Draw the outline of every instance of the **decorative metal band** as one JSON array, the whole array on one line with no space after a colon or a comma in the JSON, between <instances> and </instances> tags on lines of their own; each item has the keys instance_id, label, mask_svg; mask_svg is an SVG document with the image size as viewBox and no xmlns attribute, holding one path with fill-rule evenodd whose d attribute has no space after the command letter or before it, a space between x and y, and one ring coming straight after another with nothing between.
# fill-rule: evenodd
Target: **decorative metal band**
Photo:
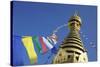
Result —
<instances>
[{"instance_id":1,"label":"decorative metal band","mask_svg":"<svg viewBox=\"0 0 100 67\"><path fill-rule=\"evenodd\" d=\"M70 53L74 53L80 55L82 53L76 52L78 51L66 50L66 52Z\"/></svg>"},{"instance_id":2,"label":"decorative metal band","mask_svg":"<svg viewBox=\"0 0 100 67\"><path fill-rule=\"evenodd\" d=\"M81 50L83 52L85 52L85 50L79 47L75 46L67 45L69 46L60 47L63 48L67 48L65 49L69 48L75 48ZM73 50L74 50L75 49L73 49Z\"/></svg>"}]
</instances>

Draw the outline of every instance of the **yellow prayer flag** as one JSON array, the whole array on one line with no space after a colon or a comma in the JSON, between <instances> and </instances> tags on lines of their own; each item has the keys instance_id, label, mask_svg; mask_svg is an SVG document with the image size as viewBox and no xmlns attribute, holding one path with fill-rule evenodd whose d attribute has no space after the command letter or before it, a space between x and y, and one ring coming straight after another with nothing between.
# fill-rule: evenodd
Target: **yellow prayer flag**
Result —
<instances>
[{"instance_id":1,"label":"yellow prayer flag","mask_svg":"<svg viewBox=\"0 0 100 67\"><path fill-rule=\"evenodd\" d=\"M32 37L30 36L26 36L22 38L22 40L24 47L25 47L30 60L30 63L33 64L37 62L37 55L34 48L34 44L32 40Z\"/></svg>"}]
</instances>

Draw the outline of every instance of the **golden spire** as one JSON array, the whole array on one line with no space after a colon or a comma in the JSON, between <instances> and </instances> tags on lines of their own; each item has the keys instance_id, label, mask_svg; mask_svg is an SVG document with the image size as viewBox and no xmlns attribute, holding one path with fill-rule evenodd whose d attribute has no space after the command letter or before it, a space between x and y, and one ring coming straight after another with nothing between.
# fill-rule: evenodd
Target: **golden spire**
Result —
<instances>
[{"instance_id":1,"label":"golden spire","mask_svg":"<svg viewBox=\"0 0 100 67\"><path fill-rule=\"evenodd\" d=\"M70 17L69 22L68 20L68 25L71 30L72 28L72 27L78 30L80 30L80 27L82 23L81 19L79 15L78 11L75 11L74 15ZM74 24L74 26L71 25Z\"/></svg>"},{"instance_id":2,"label":"golden spire","mask_svg":"<svg viewBox=\"0 0 100 67\"><path fill-rule=\"evenodd\" d=\"M68 24L68 25L70 29L70 31L67 37L65 37L62 43L59 48L58 52L57 53L54 57L52 62L53 64L60 63L72 63L87 62L88 60L88 58L86 49L85 49L82 41L80 35L80 27L82 23L81 24L81 19L79 15L78 16L78 12L74 12L76 13L69 19Z\"/></svg>"}]
</instances>

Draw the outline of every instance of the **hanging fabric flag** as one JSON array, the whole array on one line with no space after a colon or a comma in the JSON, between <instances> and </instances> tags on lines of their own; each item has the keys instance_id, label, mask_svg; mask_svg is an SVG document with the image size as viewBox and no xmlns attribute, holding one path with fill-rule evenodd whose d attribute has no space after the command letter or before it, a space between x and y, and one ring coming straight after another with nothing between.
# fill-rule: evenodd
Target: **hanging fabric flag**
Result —
<instances>
[{"instance_id":1,"label":"hanging fabric flag","mask_svg":"<svg viewBox=\"0 0 100 67\"><path fill-rule=\"evenodd\" d=\"M51 51L53 54L57 54L58 51L56 47L54 46L51 50Z\"/></svg>"},{"instance_id":2,"label":"hanging fabric flag","mask_svg":"<svg viewBox=\"0 0 100 67\"><path fill-rule=\"evenodd\" d=\"M49 38L51 37L47 37L47 39L53 46L54 43L52 39Z\"/></svg>"},{"instance_id":3,"label":"hanging fabric flag","mask_svg":"<svg viewBox=\"0 0 100 67\"><path fill-rule=\"evenodd\" d=\"M36 52L34 48L34 45L32 41L32 37L30 36L26 36L22 38L22 40L24 47L25 47L30 60L30 64L38 63L37 62L37 56Z\"/></svg>"},{"instance_id":4,"label":"hanging fabric flag","mask_svg":"<svg viewBox=\"0 0 100 67\"><path fill-rule=\"evenodd\" d=\"M51 52L54 54L58 53L57 52L57 48L54 46L57 44L58 36L57 38L56 34L53 33L51 36L47 37L47 40L53 45L53 49L52 47Z\"/></svg>"},{"instance_id":5,"label":"hanging fabric flag","mask_svg":"<svg viewBox=\"0 0 100 67\"><path fill-rule=\"evenodd\" d=\"M44 42L42 37L39 37L39 40L41 44L42 48L43 54L47 52L48 49L47 48L45 43Z\"/></svg>"},{"instance_id":6,"label":"hanging fabric flag","mask_svg":"<svg viewBox=\"0 0 100 67\"><path fill-rule=\"evenodd\" d=\"M56 42L57 44L58 36L57 38L56 34L52 34L49 38L51 39L55 46Z\"/></svg>"},{"instance_id":7,"label":"hanging fabric flag","mask_svg":"<svg viewBox=\"0 0 100 67\"><path fill-rule=\"evenodd\" d=\"M39 41L39 37L37 36L33 36L32 38L34 43L35 41L36 45L36 46L40 54L42 52L42 48Z\"/></svg>"},{"instance_id":8,"label":"hanging fabric flag","mask_svg":"<svg viewBox=\"0 0 100 67\"><path fill-rule=\"evenodd\" d=\"M45 37L41 37L43 38L43 41L50 50L51 48L52 50L53 46Z\"/></svg>"}]
</instances>

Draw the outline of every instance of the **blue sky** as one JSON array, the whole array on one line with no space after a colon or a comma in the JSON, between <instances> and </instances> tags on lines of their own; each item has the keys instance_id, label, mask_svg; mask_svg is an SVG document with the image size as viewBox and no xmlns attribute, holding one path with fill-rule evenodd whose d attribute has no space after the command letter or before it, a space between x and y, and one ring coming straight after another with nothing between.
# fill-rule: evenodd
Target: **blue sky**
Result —
<instances>
[{"instance_id":1,"label":"blue sky","mask_svg":"<svg viewBox=\"0 0 100 67\"><path fill-rule=\"evenodd\" d=\"M84 45L88 52L88 57L89 61L95 61L97 60L97 7L95 6L78 5L64 4L54 4L46 3L32 2L28 2L17 1L13 2L13 17L12 15L13 19L13 35L23 36L27 35L34 36L34 35L41 36L46 36L44 37L51 35L52 31L56 29L57 27L66 23L68 23L69 18L73 15L76 10L78 11L80 16L82 20L81 35L81 37L83 41ZM67 36L69 31L68 27L65 27L61 29L57 32L56 36L57 35L59 39L57 40L59 41L57 45L60 45L63 40L65 37L66 36ZM50 60L52 60L52 56L51 58L47 60L47 58L50 54L51 56L51 52L50 51L45 55L43 56L39 55L39 59L41 60L37 60L40 61L37 63L41 64L45 63L47 61L48 61L47 63L50 63ZM92 44L89 44L92 42L96 47L91 47ZM40 59L42 57L43 59ZM42 60L43 62L41 62Z\"/></svg>"}]
</instances>

